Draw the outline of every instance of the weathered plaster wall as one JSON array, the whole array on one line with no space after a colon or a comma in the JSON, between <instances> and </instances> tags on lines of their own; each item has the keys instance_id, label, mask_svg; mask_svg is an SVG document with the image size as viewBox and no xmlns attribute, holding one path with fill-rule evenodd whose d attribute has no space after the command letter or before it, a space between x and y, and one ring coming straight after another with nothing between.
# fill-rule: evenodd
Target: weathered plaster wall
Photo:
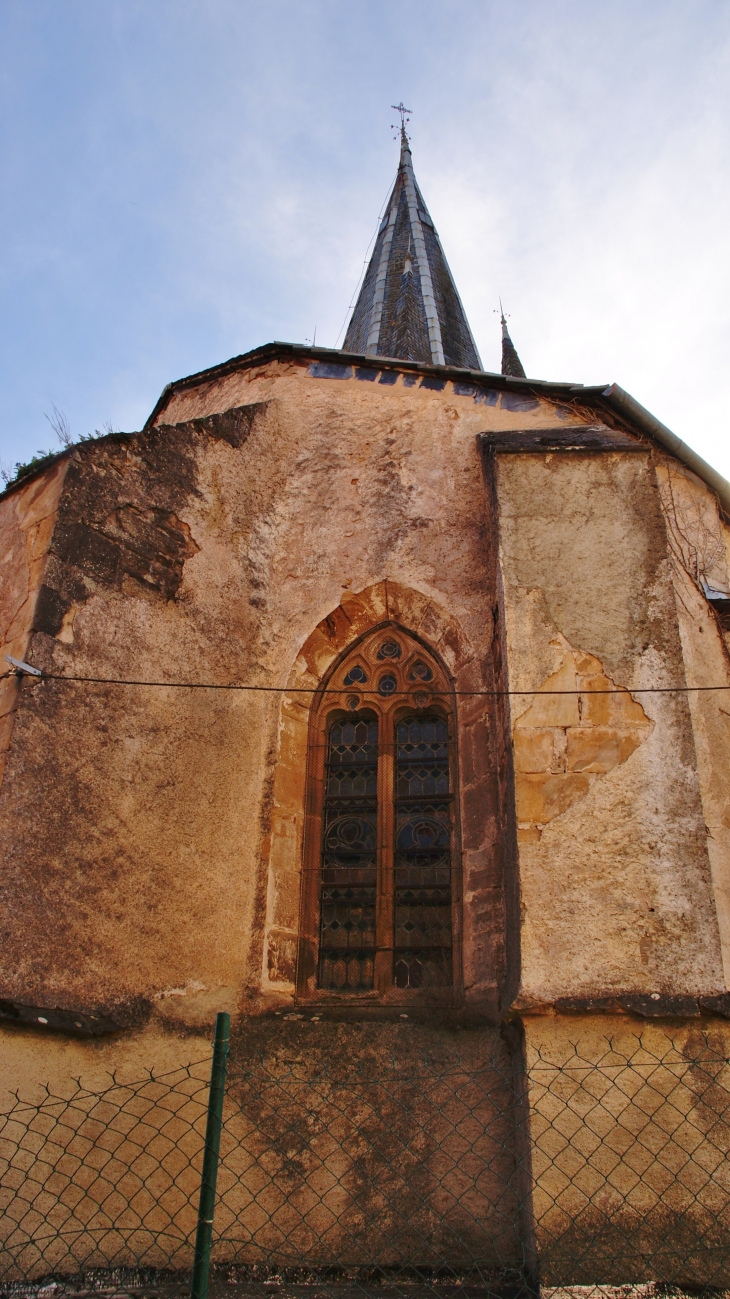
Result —
<instances>
[{"instance_id":1,"label":"weathered plaster wall","mask_svg":"<svg viewBox=\"0 0 730 1299\"><path fill-rule=\"evenodd\" d=\"M458 1030L438 1024L327 1024L292 1015L241 1021L232 1032L216 1211L214 1260L282 1267L332 1264L435 1267L468 1265L476 1257L483 1266L519 1266L521 1257L518 1173L514 1151L514 1058L496 1029ZM20 1157L27 1177L19 1187L17 1158L3 1180L4 1216L0 1242L4 1282L78 1272L82 1267L136 1265L189 1268L192 1262L203 1129L202 1114L209 1063L199 1042L197 1052L159 1060L169 1074L151 1086L143 1065L135 1074L128 1059L109 1049L82 1063L81 1082L93 1092L111 1089L93 1108L93 1123L82 1122L83 1098L67 1111L56 1102L38 1117L26 1108L4 1129L5 1147L28 1125ZM55 1082L55 1096L72 1094L75 1061L66 1054L67 1076ZM193 1077L170 1075L185 1060ZM116 1087L99 1065L118 1069ZM35 1098L21 1079L22 1100L32 1103ZM88 1150L88 1139L95 1131L98 1143Z\"/></svg>"},{"instance_id":2,"label":"weathered plaster wall","mask_svg":"<svg viewBox=\"0 0 730 1299\"><path fill-rule=\"evenodd\" d=\"M263 930L263 991L292 993L299 928L300 884L304 819L310 696L299 692L318 687L345 650L374 626L390 624L408 628L442 658L457 692L483 688L489 682L480 671L475 649L465 638L458 622L432 599L389 579L361 593L344 592L339 607L314 630L297 658L282 701L279 749L274 781L271 833L264 850L269 856L266 920ZM494 716L487 699L457 696L458 746L462 864L464 986L467 1001L498 1017L498 995L505 968L505 922L503 829L494 752Z\"/></svg>"},{"instance_id":3,"label":"weathered plaster wall","mask_svg":"<svg viewBox=\"0 0 730 1299\"><path fill-rule=\"evenodd\" d=\"M42 583L47 554L68 462L64 460L51 467L45 474L6 497L0 504L0 672L6 672L5 654L22 659L26 652L39 590ZM19 682L13 677L0 681L0 784L3 775L19 693Z\"/></svg>"},{"instance_id":4,"label":"weathered plaster wall","mask_svg":"<svg viewBox=\"0 0 730 1299\"><path fill-rule=\"evenodd\" d=\"M168 1035L206 1032L217 1009L265 1012L292 998L308 705L292 686L317 686L338 655L367 628L393 618L440 652L459 689L523 688L542 692L538 701L514 705L523 925L509 942L524 1001L621 989L712 993L724 986L692 726L686 698L630 694L631 689L684 679L666 538L651 471L643 455L574 454L502 457L498 480L508 677L500 677L501 639L493 513L476 444L478 432L589 420L540 400L416 381L312 377L305 365L274 363L176 394L147 434L107 439L72 456L27 656L62 675L263 686L252 693L107 684L25 683L0 810L7 849L2 888L6 913L18 918L4 945L1 995L39 1004L112 1008L140 1027L127 1041L131 1059L153 1058ZM459 696L467 998L494 1017L505 978L510 883L503 803L511 782L494 700ZM607 681L629 693L554 703L555 673L581 692Z\"/></svg>"},{"instance_id":5,"label":"weathered plaster wall","mask_svg":"<svg viewBox=\"0 0 730 1299\"><path fill-rule=\"evenodd\" d=\"M521 1005L569 996L595 997L624 989L667 993L712 993L725 987L690 709L685 694L545 695L532 702L513 699L521 899L523 908ZM665 528L653 467L642 454L568 454L501 456L497 465L501 547L511 689L635 689L686 684Z\"/></svg>"},{"instance_id":6,"label":"weathered plaster wall","mask_svg":"<svg viewBox=\"0 0 730 1299\"><path fill-rule=\"evenodd\" d=\"M490 529L475 435L486 427L516 427L558 419L551 404L509 394L457 393L452 385L399 376L396 383L314 378L304 366L276 364L176 396L156 429L89 445L72 455L29 653L37 664L60 673L95 677L287 686L304 643L333 611L348 625L348 599L387 580L414 593L403 619L419 619L424 637L442 635L417 606L436 609L456 639L449 651L464 682L490 683L493 590L489 574ZM19 919L3 949L3 993L29 1003L83 1006L153 1003L156 1013L194 1024L210 1023L214 1009L253 1003L262 993L261 931L267 903L273 783L282 718L279 694L47 683L25 689L0 810L7 846L3 883L5 907ZM485 803L483 821L471 814L471 901L496 919L473 974L474 995L495 997L503 955L501 903L502 863L495 851L495 809ZM489 768L489 748L482 736L480 759Z\"/></svg>"},{"instance_id":7,"label":"weathered plaster wall","mask_svg":"<svg viewBox=\"0 0 730 1299\"><path fill-rule=\"evenodd\" d=\"M678 622L687 684L727 686L721 691L689 691L687 697L692 724L714 898L720 934L725 985L730 988L730 774L730 654L716 617L698 584L704 579L713 588L729 592L727 550L715 495L692 473L663 456L657 464L657 475L669 542Z\"/></svg>"},{"instance_id":8,"label":"weathered plaster wall","mask_svg":"<svg viewBox=\"0 0 730 1299\"><path fill-rule=\"evenodd\" d=\"M643 1023L617 1016L549 1015L524 1018L530 1163L534 1184L533 1215L543 1285L627 1285L649 1281L685 1286L688 1280L724 1288L730 1279L724 1240L730 1209L725 1111L730 1083L730 1024L720 1019Z\"/></svg>"},{"instance_id":9,"label":"weathered plaster wall","mask_svg":"<svg viewBox=\"0 0 730 1299\"><path fill-rule=\"evenodd\" d=\"M108 1040L74 1041L17 1027L0 1029L0 1087L99 1079L112 1068L131 1078L204 1057L215 1010L241 1011L233 1064L241 1066L253 1051L330 1062L361 1052L393 1051L412 1062L433 1048L446 1064L502 1050L492 1028L474 1028L467 1051L441 1023L376 1023L340 1025L291 1006L309 705L297 688L318 686L341 652L369 627L393 620L424 639L442 657L458 689L522 688L539 694L512 705L523 924L509 941L522 1004L622 990L702 994L725 988L716 910L722 911L726 862L705 839L727 825L722 773L713 758L725 717L683 695L637 693L642 687L683 683L685 670L719 671L715 650L704 657L705 625L693 605L685 622L652 467L641 454L518 455L499 459L494 497L486 492L476 435L591 418L511 393L480 393L409 376L316 378L301 364L275 362L174 394L156 427L143 434L105 439L70 455L55 525L35 537L47 559L24 587L22 549L16 611L41 584L22 656L61 675L264 687L247 692L155 686L24 681L0 803L4 932L0 953L0 996L41 1005L112 1008L129 1030ZM504 807L512 778L494 698L459 696L467 1001L494 1019L506 976L510 880ZM636 1032L633 1021L599 1017L531 1019L526 1026L528 1052L543 1046ZM28 502L53 497L49 476L28 485ZM501 550L497 572L495 517L498 502ZM591 696L591 690L615 685L619 695Z\"/></svg>"}]
</instances>

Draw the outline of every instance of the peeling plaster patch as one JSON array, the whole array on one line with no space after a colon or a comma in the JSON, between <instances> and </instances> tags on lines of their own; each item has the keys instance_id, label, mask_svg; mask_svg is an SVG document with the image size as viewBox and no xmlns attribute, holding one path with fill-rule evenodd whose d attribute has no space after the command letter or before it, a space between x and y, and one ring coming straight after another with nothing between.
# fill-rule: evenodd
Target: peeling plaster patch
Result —
<instances>
[{"instance_id":1,"label":"peeling plaster patch","mask_svg":"<svg viewBox=\"0 0 730 1299\"><path fill-rule=\"evenodd\" d=\"M66 645L73 645L75 640L73 625L76 615L79 611L81 605L73 604L63 615L61 627L55 638Z\"/></svg>"},{"instance_id":2,"label":"peeling plaster patch","mask_svg":"<svg viewBox=\"0 0 730 1299\"><path fill-rule=\"evenodd\" d=\"M153 999L158 1021L185 1031L211 1027L219 1011L235 1012L238 999L238 988L195 980L190 980L186 984L162 990Z\"/></svg>"},{"instance_id":3,"label":"peeling plaster patch","mask_svg":"<svg viewBox=\"0 0 730 1299\"><path fill-rule=\"evenodd\" d=\"M527 842L539 840L544 826L588 794L593 782L623 763L650 734L654 725L638 702L625 689L616 694L596 693L618 689L595 656L573 648L562 635L550 642L564 651L561 664L543 683L537 695L515 722L513 733L518 828L519 839Z\"/></svg>"},{"instance_id":4,"label":"peeling plaster patch","mask_svg":"<svg viewBox=\"0 0 730 1299\"><path fill-rule=\"evenodd\" d=\"M163 990L154 995L153 1001L158 1001L172 997L184 997L190 995L194 995L199 992L206 990L206 985L200 981L194 980L181 987L177 987Z\"/></svg>"}]
</instances>

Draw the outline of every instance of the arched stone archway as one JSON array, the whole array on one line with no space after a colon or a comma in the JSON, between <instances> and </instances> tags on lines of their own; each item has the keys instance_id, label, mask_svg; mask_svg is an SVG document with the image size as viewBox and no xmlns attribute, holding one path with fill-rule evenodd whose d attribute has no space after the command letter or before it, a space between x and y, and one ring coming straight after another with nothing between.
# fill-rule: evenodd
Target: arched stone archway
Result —
<instances>
[{"instance_id":1,"label":"arched stone archway","mask_svg":"<svg viewBox=\"0 0 730 1299\"><path fill-rule=\"evenodd\" d=\"M456 618L430 597L392 581L386 580L358 593L344 591L339 607L320 622L303 645L295 663L288 683L291 687L318 686L335 660L362 635L376 626L390 623L401 626L428 642L439 655L454 678L459 678L473 659L474 654Z\"/></svg>"},{"instance_id":2,"label":"arched stone archway","mask_svg":"<svg viewBox=\"0 0 730 1299\"><path fill-rule=\"evenodd\" d=\"M345 592L339 605L314 628L297 656L287 683L289 691L282 696L270 833L264 845L268 877L261 982L263 996L293 996L299 925L301 867L307 788L307 757L310 714L314 692L321 688L337 661L358 639L379 626L398 626L424 642L443 662L457 692L463 838L465 984L468 997L494 1002L502 965L503 895L498 846L499 803L496 759L494 755L493 701L487 696L459 695L459 691L489 690L492 686L490 655L477 653L468 641L457 619L430 597L394 582L384 581L357 593ZM490 921L484 924L485 907Z\"/></svg>"}]
</instances>

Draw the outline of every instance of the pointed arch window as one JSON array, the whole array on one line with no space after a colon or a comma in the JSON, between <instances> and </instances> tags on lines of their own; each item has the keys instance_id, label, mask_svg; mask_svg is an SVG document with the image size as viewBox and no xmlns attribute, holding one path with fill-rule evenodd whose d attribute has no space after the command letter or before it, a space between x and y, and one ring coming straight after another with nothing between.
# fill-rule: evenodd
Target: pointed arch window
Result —
<instances>
[{"instance_id":1,"label":"pointed arch window","mask_svg":"<svg viewBox=\"0 0 730 1299\"><path fill-rule=\"evenodd\" d=\"M420 1001L452 1004L458 986L460 913L457 864L456 765L453 713L448 680L436 657L400 629L385 628L371 634L341 660L313 710L309 762L309 792L305 838L298 996L306 1000L397 1003Z\"/></svg>"}]
</instances>

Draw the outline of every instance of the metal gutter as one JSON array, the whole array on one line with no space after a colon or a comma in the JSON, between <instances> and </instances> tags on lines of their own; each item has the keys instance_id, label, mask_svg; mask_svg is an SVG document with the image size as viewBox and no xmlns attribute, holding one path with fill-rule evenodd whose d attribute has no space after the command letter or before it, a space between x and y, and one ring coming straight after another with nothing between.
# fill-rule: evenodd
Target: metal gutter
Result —
<instances>
[{"instance_id":1,"label":"metal gutter","mask_svg":"<svg viewBox=\"0 0 730 1299\"><path fill-rule=\"evenodd\" d=\"M617 384L612 384L603 391L602 395L609 405L629 419L633 424L653 438L697 475L716 492L725 513L730 517L730 483L684 442L637 401Z\"/></svg>"}]
</instances>

